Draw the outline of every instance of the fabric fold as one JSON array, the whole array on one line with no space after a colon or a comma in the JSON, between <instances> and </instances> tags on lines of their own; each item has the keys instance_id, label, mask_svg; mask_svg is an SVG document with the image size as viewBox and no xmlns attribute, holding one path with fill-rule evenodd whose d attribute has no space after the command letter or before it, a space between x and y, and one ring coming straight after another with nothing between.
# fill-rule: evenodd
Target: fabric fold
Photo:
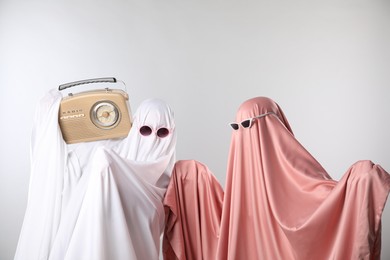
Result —
<instances>
[{"instance_id":1,"label":"fabric fold","mask_svg":"<svg viewBox=\"0 0 390 260\"><path fill-rule=\"evenodd\" d=\"M219 234L221 211L222 213L223 190L218 181L208 168L200 162L193 160L181 160L176 163L174 167L170 183L168 187L164 202L166 213L166 223L164 235L163 250L164 259L170 260L181 259L179 260L192 259L215 259Z\"/></svg>"}]
</instances>

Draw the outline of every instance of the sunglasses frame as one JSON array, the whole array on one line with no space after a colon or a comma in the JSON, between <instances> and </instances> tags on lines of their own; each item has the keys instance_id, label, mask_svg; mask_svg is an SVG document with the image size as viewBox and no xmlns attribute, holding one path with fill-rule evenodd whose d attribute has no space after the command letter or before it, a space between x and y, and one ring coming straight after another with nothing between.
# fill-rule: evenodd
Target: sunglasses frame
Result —
<instances>
[{"instance_id":1,"label":"sunglasses frame","mask_svg":"<svg viewBox=\"0 0 390 260\"><path fill-rule=\"evenodd\" d=\"M232 122L229 124L232 128L232 129L236 131L240 128L240 124L242 128L251 128L255 119L258 119L266 116L271 114L276 115L274 112L268 112L251 118L246 119L240 122L241 123ZM247 126L246 126L243 124L247 121L249 121L249 125Z\"/></svg>"},{"instance_id":2,"label":"sunglasses frame","mask_svg":"<svg viewBox=\"0 0 390 260\"><path fill-rule=\"evenodd\" d=\"M152 135L154 133L155 133L157 137L161 138L165 138L166 137L170 134L171 134L171 130L165 127L161 127L157 129L157 130L153 128L148 125L142 125L142 126L138 128L138 130L139 134L145 137ZM142 134L141 129L143 128L146 127L150 129L150 134L144 135L146 134ZM157 133L162 129L164 129L168 131L167 135L161 136Z\"/></svg>"}]
</instances>

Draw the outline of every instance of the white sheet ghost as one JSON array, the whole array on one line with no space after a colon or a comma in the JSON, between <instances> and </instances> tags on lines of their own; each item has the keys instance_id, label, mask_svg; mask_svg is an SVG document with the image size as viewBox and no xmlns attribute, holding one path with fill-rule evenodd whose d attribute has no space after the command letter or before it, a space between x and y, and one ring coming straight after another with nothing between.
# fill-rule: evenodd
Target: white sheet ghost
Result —
<instances>
[{"instance_id":1,"label":"white sheet ghost","mask_svg":"<svg viewBox=\"0 0 390 260\"><path fill-rule=\"evenodd\" d=\"M164 102L157 99L150 99L143 102L134 115L133 127L126 138L118 140L107 140L69 145L64 142L58 124L58 108L62 96L58 91L52 90L41 100L36 113L31 146L31 173L27 207L24 220L15 256L15 260L22 259L40 260L46 259L57 260L92 259L96 260L111 259L159 259L160 237L164 227L164 211L162 202L175 160L176 133L172 109ZM150 135L144 137L140 132Z\"/></svg>"}]
</instances>

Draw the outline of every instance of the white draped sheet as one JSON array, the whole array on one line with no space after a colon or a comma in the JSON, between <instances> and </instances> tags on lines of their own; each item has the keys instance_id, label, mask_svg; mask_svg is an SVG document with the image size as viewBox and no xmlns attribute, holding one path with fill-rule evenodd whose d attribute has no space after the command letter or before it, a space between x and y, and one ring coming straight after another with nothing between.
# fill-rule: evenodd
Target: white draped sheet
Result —
<instances>
[{"instance_id":1,"label":"white draped sheet","mask_svg":"<svg viewBox=\"0 0 390 260\"><path fill-rule=\"evenodd\" d=\"M53 260L68 259L158 259L161 233L164 226L164 210L162 202L169 181L175 158L176 133L172 109L164 102L157 99L145 100L139 107L134 115L133 127L126 138L68 145L64 142L58 124L58 109L62 96L57 90L51 90L41 101L36 111L31 146L31 172L27 208L16 252L15 259L49 259ZM146 137L139 134L139 127L147 125L156 130L163 126L170 130L170 134L164 138L157 137L155 132Z\"/></svg>"}]
</instances>

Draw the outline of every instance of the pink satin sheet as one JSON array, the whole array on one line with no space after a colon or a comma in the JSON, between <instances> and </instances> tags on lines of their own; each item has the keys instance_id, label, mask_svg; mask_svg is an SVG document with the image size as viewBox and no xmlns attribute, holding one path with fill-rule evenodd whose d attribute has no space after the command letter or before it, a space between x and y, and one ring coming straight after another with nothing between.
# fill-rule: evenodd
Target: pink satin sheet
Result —
<instances>
[{"instance_id":1,"label":"pink satin sheet","mask_svg":"<svg viewBox=\"0 0 390 260\"><path fill-rule=\"evenodd\" d=\"M201 257L205 250L214 254L215 232L202 233L200 221L204 219L215 219L214 224L218 222L219 203L214 210L208 202L210 196L215 196L214 191L197 189L196 194L190 189L173 179L166 195L181 198L176 209L173 202L170 206L178 213L168 215L168 225L172 226L172 221L169 217L179 218L182 229L174 227L177 232L169 231L167 238L172 248L180 248L195 241L191 254L186 256L180 251L173 257L168 257L164 259L181 259L256 260L260 259L271 260L339 260L380 259L381 241L381 217L390 189L390 175L380 166L368 161L358 161L350 167L339 181L333 180L323 167L296 139L282 110L273 100L261 96L246 101L239 107L236 117L237 122L271 112L272 113L254 120L251 128L240 128L232 133L222 211L217 247L215 256ZM201 247L202 239L211 239L205 236L211 236L213 243L206 249ZM197 173L196 167L184 169L187 176ZM184 170L176 168L176 174ZM200 203L201 197L207 207ZM205 192L203 197L198 192ZM337 159L337 149L334 158ZM169 193L174 190L174 195Z\"/></svg>"},{"instance_id":2,"label":"pink satin sheet","mask_svg":"<svg viewBox=\"0 0 390 260\"><path fill-rule=\"evenodd\" d=\"M339 182L334 181L317 161L295 138L281 108L269 98L259 97L248 100L241 105L236 116L236 122L270 112L274 113L255 120L251 128L243 128L233 131L227 170L227 177L221 224L221 234L218 247L217 259L295 259L299 260L312 259L338 259L342 260L353 259L378 259L380 251L380 219L390 188L390 176L379 166L369 161L360 161L351 166Z\"/></svg>"},{"instance_id":3,"label":"pink satin sheet","mask_svg":"<svg viewBox=\"0 0 390 260\"><path fill-rule=\"evenodd\" d=\"M164 233L163 248L163 253L164 259L215 259L222 208L223 196L223 189L217 180L205 165L193 160L183 160L177 162L174 167L171 178L164 201L167 220Z\"/></svg>"}]
</instances>

